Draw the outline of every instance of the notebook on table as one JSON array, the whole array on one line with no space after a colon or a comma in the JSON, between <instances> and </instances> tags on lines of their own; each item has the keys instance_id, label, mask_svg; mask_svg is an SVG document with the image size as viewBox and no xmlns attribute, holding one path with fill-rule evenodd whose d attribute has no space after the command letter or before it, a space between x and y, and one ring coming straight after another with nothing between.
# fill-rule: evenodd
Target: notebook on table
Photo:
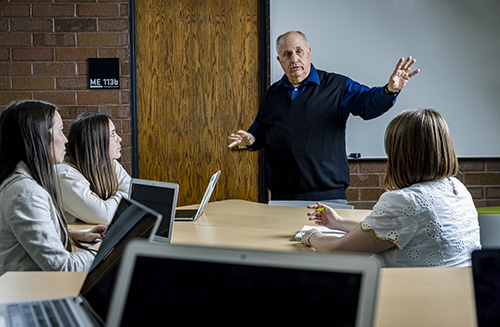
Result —
<instances>
[{"instance_id":1,"label":"notebook on table","mask_svg":"<svg viewBox=\"0 0 500 327\"><path fill-rule=\"evenodd\" d=\"M0 326L10 327L15 326L83 326L87 327L94 326L104 326L104 321L106 317L112 291L111 287L115 279L119 261L125 246L132 239L137 238L150 239L161 218L159 214L133 201L122 199L119 206L121 214L117 210L114 224L107 231L92 267L88 274L80 291L80 295L76 297L70 297L46 299L0 304Z\"/></svg>"},{"instance_id":2,"label":"notebook on table","mask_svg":"<svg viewBox=\"0 0 500 327\"><path fill-rule=\"evenodd\" d=\"M184 221L192 221L197 219L203 214L208 203L210 199L212 193L217 183L221 170L212 175L205 192L203 197L198 208L196 209L180 209L176 210L175 215L175 220Z\"/></svg>"},{"instance_id":3,"label":"notebook on table","mask_svg":"<svg viewBox=\"0 0 500 327\"><path fill-rule=\"evenodd\" d=\"M209 321L215 325L272 325L287 326L300 324L309 318L317 325L340 326L373 326L380 263L374 257L352 254L322 254L298 252L269 252L252 250L175 245L171 245L134 241L127 245L113 293L106 326L160 326L174 317L181 317L183 325L195 325Z\"/></svg>"},{"instance_id":4,"label":"notebook on table","mask_svg":"<svg viewBox=\"0 0 500 327\"><path fill-rule=\"evenodd\" d=\"M175 217L175 210L177 202L179 184L164 182L133 178L130 183L129 196L132 199L158 212L162 215L162 220L155 234L152 239L152 241L164 243L170 243Z\"/></svg>"},{"instance_id":5,"label":"notebook on table","mask_svg":"<svg viewBox=\"0 0 500 327\"><path fill-rule=\"evenodd\" d=\"M488 249L477 250L472 252L472 269L476 312L478 327L489 326L500 326L500 248Z\"/></svg>"}]
</instances>

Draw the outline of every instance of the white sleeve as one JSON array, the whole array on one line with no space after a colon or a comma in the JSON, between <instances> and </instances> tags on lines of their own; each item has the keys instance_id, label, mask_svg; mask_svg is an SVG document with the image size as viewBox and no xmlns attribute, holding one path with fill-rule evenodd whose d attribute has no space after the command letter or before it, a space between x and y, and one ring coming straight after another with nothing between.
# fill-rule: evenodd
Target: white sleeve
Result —
<instances>
[{"instance_id":1,"label":"white sleeve","mask_svg":"<svg viewBox=\"0 0 500 327\"><path fill-rule=\"evenodd\" d=\"M127 194L129 193L129 190L131 178L130 176L120 163L116 160L114 160L114 166L118 181L118 187L119 191L120 191Z\"/></svg>"},{"instance_id":2,"label":"white sleeve","mask_svg":"<svg viewBox=\"0 0 500 327\"><path fill-rule=\"evenodd\" d=\"M73 168L59 173L59 180L64 209L66 211L75 217L87 223L94 224L107 224L111 221L120 201L122 197L127 196L125 192L119 191L113 196L105 200L100 198L90 190L90 184L80 172Z\"/></svg>"},{"instance_id":3,"label":"white sleeve","mask_svg":"<svg viewBox=\"0 0 500 327\"><path fill-rule=\"evenodd\" d=\"M371 214L367 216L360 226L364 230L373 230L375 234L379 239L392 241L401 251L411 240L417 231L418 225L414 217L416 209L415 204L401 193L397 191L383 193L374 207Z\"/></svg>"},{"instance_id":4,"label":"white sleeve","mask_svg":"<svg viewBox=\"0 0 500 327\"><path fill-rule=\"evenodd\" d=\"M49 195L43 190L37 188L23 189L15 195L10 203L9 215L10 225L12 232L18 241L31 258L42 270L49 271L85 271L89 270L93 261L94 257L89 251L83 251L71 252L67 251L61 240L61 235L57 230L62 228L59 224L55 208Z\"/></svg>"}]
</instances>

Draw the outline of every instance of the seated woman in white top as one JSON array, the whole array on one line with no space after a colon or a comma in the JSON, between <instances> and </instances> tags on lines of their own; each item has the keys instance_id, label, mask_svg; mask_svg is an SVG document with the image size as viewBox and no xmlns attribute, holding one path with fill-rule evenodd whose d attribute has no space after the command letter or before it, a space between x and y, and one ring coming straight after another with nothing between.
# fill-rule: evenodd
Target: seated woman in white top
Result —
<instances>
[{"instance_id":1,"label":"seated woman in white top","mask_svg":"<svg viewBox=\"0 0 500 327\"><path fill-rule=\"evenodd\" d=\"M114 124L108 115L103 113L84 113L74 121L69 131L67 151L65 162L57 166L63 204L67 221L72 222L76 218L90 224L109 224L122 197L127 197L131 178L122 166L117 161L121 156L121 137L116 133Z\"/></svg>"},{"instance_id":2,"label":"seated woman in white top","mask_svg":"<svg viewBox=\"0 0 500 327\"><path fill-rule=\"evenodd\" d=\"M453 176L457 174L458 164L448 127L442 116L434 110L422 109L423 110L404 111L388 124L385 136L385 147L388 158L384 185L388 191L382 195L370 214L361 224L340 216L332 209L327 207L326 211L309 212L310 219L320 225L349 232L342 238L328 237L315 230L306 233L301 242L322 251L351 251L377 253L385 265L389 267L440 266L471 266L471 251L481 248L477 213L471 195L463 184ZM309 207L313 209L324 206L319 204Z\"/></svg>"},{"instance_id":3,"label":"seated woman in white top","mask_svg":"<svg viewBox=\"0 0 500 327\"><path fill-rule=\"evenodd\" d=\"M64 216L54 168L54 164L59 163L63 160L67 140L63 132L62 120L54 105L38 101L22 101L9 106L0 116L0 275L7 271L34 271L38 270L53 271L84 271L90 269L95 253L101 243L98 243L91 248L87 248L78 242L89 242L101 237L108 227L100 225L87 232L68 230ZM79 251L71 251L78 248L84 249Z\"/></svg>"}]
</instances>

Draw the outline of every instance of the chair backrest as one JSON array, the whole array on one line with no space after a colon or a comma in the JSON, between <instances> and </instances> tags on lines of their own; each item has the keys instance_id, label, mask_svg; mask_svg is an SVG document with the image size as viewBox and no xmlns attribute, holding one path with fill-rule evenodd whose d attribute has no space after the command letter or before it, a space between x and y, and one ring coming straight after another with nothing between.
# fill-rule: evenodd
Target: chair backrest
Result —
<instances>
[{"instance_id":1,"label":"chair backrest","mask_svg":"<svg viewBox=\"0 0 500 327\"><path fill-rule=\"evenodd\" d=\"M276 200L274 201L272 200L268 202L268 205L288 206L295 207L307 207L307 205L312 205L317 203L314 201L291 200ZM331 207L331 208L338 209L354 209L354 205L342 204L333 202L325 201L321 201L321 203Z\"/></svg>"},{"instance_id":2,"label":"chair backrest","mask_svg":"<svg viewBox=\"0 0 500 327\"><path fill-rule=\"evenodd\" d=\"M480 239L482 248L500 248L500 214L485 214L479 213L478 218L479 225L480 229Z\"/></svg>"}]
</instances>

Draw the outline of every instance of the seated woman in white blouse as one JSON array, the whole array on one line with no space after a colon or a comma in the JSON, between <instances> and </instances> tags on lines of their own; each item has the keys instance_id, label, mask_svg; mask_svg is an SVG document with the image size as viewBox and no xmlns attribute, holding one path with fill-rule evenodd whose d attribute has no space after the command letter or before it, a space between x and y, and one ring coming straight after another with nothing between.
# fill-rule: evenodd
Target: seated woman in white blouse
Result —
<instances>
[{"instance_id":1,"label":"seated woman in white blouse","mask_svg":"<svg viewBox=\"0 0 500 327\"><path fill-rule=\"evenodd\" d=\"M302 243L313 247L320 251L351 251L376 253L387 267L442 266L471 266L470 256L473 250L481 248L477 212L470 194L464 185L454 177L458 170L458 163L448 127L443 117L431 108L402 112L388 124L385 136L385 147L388 158L384 185L389 191L382 195L369 216L361 223L339 216L334 210L328 207L326 211L309 212L309 219L323 226L348 232L344 237L338 238L325 236L316 230L309 231L302 239ZM326 206L319 204L309 207L313 209Z\"/></svg>"},{"instance_id":2,"label":"seated woman in white blouse","mask_svg":"<svg viewBox=\"0 0 500 327\"><path fill-rule=\"evenodd\" d=\"M107 231L107 226L99 225L88 231L68 231L58 190L54 165L61 162L64 158L66 138L63 132L63 122L54 105L46 102L28 100L11 104L0 116L0 275L7 271L85 271L90 269L96 251L100 245L100 241L90 248L83 246L80 242L90 242L101 237ZM73 251L80 248L84 250Z\"/></svg>"},{"instance_id":3,"label":"seated woman in white blouse","mask_svg":"<svg viewBox=\"0 0 500 327\"><path fill-rule=\"evenodd\" d=\"M122 197L127 197L131 178L117 160L121 157L121 137L116 133L114 124L108 115L103 113L83 113L73 122L68 135L67 151L65 161L57 166L57 170L66 218L69 222L73 222L75 218L90 224L109 224Z\"/></svg>"}]
</instances>

